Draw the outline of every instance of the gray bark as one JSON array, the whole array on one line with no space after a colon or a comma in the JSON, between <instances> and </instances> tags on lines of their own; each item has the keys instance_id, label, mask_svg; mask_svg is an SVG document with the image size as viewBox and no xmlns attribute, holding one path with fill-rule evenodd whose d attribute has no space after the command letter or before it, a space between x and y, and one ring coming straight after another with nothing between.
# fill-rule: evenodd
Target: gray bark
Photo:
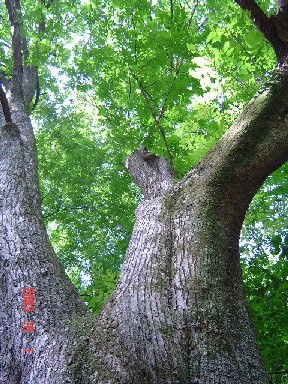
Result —
<instances>
[{"instance_id":1,"label":"gray bark","mask_svg":"<svg viewBox=\"0 0 288 384\"><path fill-rule=\"evenodd\" d=\"M1 129L0 152L0 190L1 194L0 259L1 286L0 333L2 348L0 379L3 384L114 383L132 384L171 383L228 384L268 383L256 344L243 293L238 249L239 235L245 212L257 189L268 175L288 159L288 132L287 128L288 104L288 75L284 72L272 76L270 82L251 102L240 117L209 154L178 183L173 182L169 166L165 166L164 160L142 149L135 151L128 160L128 167L145 194L145 201L137 208L135 225L117 288L97 319L91 332L93 321L53 252L46 235L38 203L37 169L36 156L28 167L25 159L30 155L25 139L33 136L24 101L17 107L11 100L13 124L5 124ZM21 289L26 286L36 289L36 312L29 316L21 311ZM22 321L35 319L36 329L33 334L24 334L21 330ZM35 352L29 355L22 353L25 347L35 347ZM34 179L34 189L30 187Z\"/></svg>"},{"instance_id":2,"label":"gray bark","mask_svg":"<svg viewBox=\"0 0 288 384\"><path fill-rule=\"evenodd\" d=\"M64 368L67 364L68 357L65 353L67 346L72 350L75 343L81 340L81 334L86 332L89 327L90 316L72 284L66 275L50 244L44 227L39 204L40 199L37 181L36 157L32 127L23 105L18 107L15 103L11 102L13 121L16 123L3 125L0 132L0 280L1 287L0 292L1 307L0 314L0 338L2 346L0 368L0 382L4 384L57 383L64 383ZM34 287L36 292L36 305L34 314L22 312L22 287ZM29 320L35 320L36 328L33 333L23 333L21 324ZM29 354L22 352L26 348L34 348L36 352Z\"/></svg>"},{"instance_id":3,"label":"gray bark","mask_svg":"<svg viewBox=\"0 0 288 384\"><path fill-rule=\"evenodd\" d=\"M145 199L152 199L161 196L174 185L173 179L174 175L171 166L162 158L158 157L154 154L148 152L146 148L140 148L132 153L126 160L125 165L133 177L136 184L140 187Z\"/></svg>"},{"instance_id":4,"label":"gray bark","mask_svg":"<svg viewBox=\"0 0 288 384\"><path fill-rule=\"evenodd\" d=\"M28 108L37 87L38 79L37 68L23 64L23 56L27 55L25 43L20 33L20 4L18 0L14 2L7 0L6 5L9 12L9 18L14 31L12 40L14 64L12 78L8 80L2 73L1 80L5 87L12 122L5 123L3 110L1 110L0 145L0 298L1 302L0 313L0 341L1 345L0 376L0 384L58 384L71 383L69 376L69 363L75 350L85 343L84 337L91 328L92 318L54 253L45 230L41 212L37 168L37 158L35 140L31 123L28 113ZM35 310L30 313L22 311L22 289L26 288L35 288ZM26 321L35 321L35 331L26 333L21 328ZM33 353L25 353L25 349L35 349Z\"/></svg>"},{"instance_id":5,"label":"gray bark","mask_svg":"<svg viewBox=\"0 0 288 384\"><path fill-rule=\"evenodd\" d=\"M235 123L203 161L190 171L185 178L160 195L148 194L136 213L136 222L117 288L101 314L90 340L90 349L95 359L88 383L195 383L204 384L227 383L231 384L268 383L260 355L258 351L243 292L239 255L239 236L245 213L252 198L266 177L288 159L288 106L288 77L286 73L272 75L271 80L251 102ZM143 158L138 153L138 158L133 154L132 159L138 163L133 168L135 180L142 179L140 183L150 183L141 165Z\"/></svg>"}]
</instances>

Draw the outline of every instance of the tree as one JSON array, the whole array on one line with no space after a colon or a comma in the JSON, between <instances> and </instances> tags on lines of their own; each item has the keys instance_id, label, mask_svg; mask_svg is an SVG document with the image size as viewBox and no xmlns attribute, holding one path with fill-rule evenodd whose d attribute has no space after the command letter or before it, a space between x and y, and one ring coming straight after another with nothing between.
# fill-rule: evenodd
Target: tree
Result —
<instances>
[{"instance_id":1,"label":"tree","mask_svg":"<svg viewBox=\"0 0 288 384\"><path fill-rule=\"evenodd\" d=\"M37 174L36 147L29 114L33 97L38 101L39 87L37 60L43 60L43 53L49 18L44 16L58 3L42 1L33 15L31 2L23 11L19 0L6 0L9 23L2 28L6 34L12 29L12 43L11 76L5 70L1 75L2 124L0 145L1 151L0 173L1 177L1 342L2 346L1 383L268 383L248 313L242 283L239 252L239 237L246 210L259 187L270 174L288 160L287 129L287 6L286 1L280 1L276 15L267 16L255 1L236 1L244 10L248 10L253 21L274 49L279 69L270 75L268 81L205 157L176 182L174 156L168 138L170 129L165 124L168 109L170 113L180 92L176 87L176 79L189 57L189 51L169 58L170 70L168 82L157 88L160 96L156 103L149 90L149 82L144 82L132 64L128 65L130 84L142 94L143 105L150 110L151 118L163 141L167 160L147 150L144 146L134 151L127 159L126 166L143 193L145 200L137 207L135 224L117 286L98 317L93 319L54 253L44 228ZM187 10L170 1L169 8L173 27L169 33L180 33L184 29L173 23L176 12L184 19ZM34 17L30 32L25 30L28 14ZM149 146L154 131L150 130L143 144ZM37 28L39 39L33 44L32 36ZM218 41L211 33L208 39ZM143 45L148 48L149 42L143 41Z\"/></svg>"}]
</instances>

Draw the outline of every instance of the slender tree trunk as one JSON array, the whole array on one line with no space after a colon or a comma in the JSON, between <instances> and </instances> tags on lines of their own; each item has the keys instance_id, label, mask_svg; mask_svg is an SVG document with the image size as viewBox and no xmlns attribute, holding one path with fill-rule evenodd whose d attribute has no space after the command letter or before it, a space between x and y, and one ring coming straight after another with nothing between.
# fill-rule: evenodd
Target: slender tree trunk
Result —
<instances>
[{"instance_id":1,"label":"slender tree trunk","mask_svg":"<svg viewBox=\"0 0 288 384\"><path fill-rule=\"evenodd\" d=\"M0 370L0 384L56 384L69 383L67 368L75 347L80 348L82 337L91 329L92 320L89 313L53 251L46 233L41 213L37 168L36 146L31 122L27 111L37 84L37 68L23 65L22 51L25 57L25 48L24 39L20 35L19 19L20 9L20 1L11 2L7 0L6 4L13 29L13 37L12 41L14 62L12 79L8 79L1 73L1 100L0 156L0 338L1 349ZM35 305L25 308L23 290L27 292L34 290L35 294L34 301ZM32 329L26 330L30 323Z\"/></svg>"},{"instance_id":2,"label":"slender tree trunk","mask_svg":"<svg viewBox=\"0 0 288 384\"><path fill-rule=\"evenodd\" d=\"M43 223L40 207L40 197L38 189L35 144L30 121L24 106L9 97L13 123L8 123L2 126L0 133L0 214L1 219L0 230L0 292L1 298L0 321L1 359L0 382L4 384L53 383L62 383L63 368L67 363L64 353L67 346L72 349L75 342L75 338L79 339L84 325L89 323L90 316L72 284L66 275L49 242ZM35 310L32 314L23 312L22 291L25 287L35 289ZM30 333L24 332L22 328L26 321L35 321L35 331ZM24 352L25 349L35 349L33 353ZM71 324L79 322L76 328ZM85 322L81 317L85 316Z\"/></svg>"}]
</instances>

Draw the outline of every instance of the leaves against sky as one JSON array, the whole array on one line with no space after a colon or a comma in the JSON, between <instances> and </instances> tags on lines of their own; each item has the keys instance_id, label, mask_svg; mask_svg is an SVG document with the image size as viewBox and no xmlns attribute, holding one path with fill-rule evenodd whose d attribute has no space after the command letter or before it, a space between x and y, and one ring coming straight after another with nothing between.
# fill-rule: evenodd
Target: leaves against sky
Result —
<instances>
[{"instance_id":1,"label":"leaves against sky","mask_svg":"<svg viewBox=\"0 0 288 384\"><path fill-rule=\"evenodd\" d=\"M23 3L25 32L30 48L30 63L39 67L41 95L40 102L32 114L38 146L39 168L44 214L52 242L68 273L94 311L98 311L106 296L113 290L133 225L135 208L142 198L123 165L125 157L142 144L155 153L168 158L170 153L179 179L205 155L234 120L274 68L276 62L273 51L253 25L249 18L233 1L141 0L54 1L46 9L42 4L27 0ZM259 292L252 287L267 270L275 277L275 270L283 268L287 235L287 165L268 178L256 196L246 217L241 240L244 271L252 311L256 311ZM10 29L2 2L0 32L1 36L0 55L1 71L10 74L12 62L11 55ZM262 329L270 324L267 313L265 326L259 327L263 352L270 348L264 342L270 337ZM269 14L275 11L272 1L258 1L259 5ZM276 365L271 363L266 352L269 367L284 368L280 356ZM46 31L38 33L37 27L41 19L45 19ZM287 349L288 337L286 332L279 343L283 355L283 341ZM283 285L273 286L277 298L288 280ZM285 312L279 303L279 322L283 321ZM259 271L255 273L256 264Z\"/></svg>"}]
</instances>

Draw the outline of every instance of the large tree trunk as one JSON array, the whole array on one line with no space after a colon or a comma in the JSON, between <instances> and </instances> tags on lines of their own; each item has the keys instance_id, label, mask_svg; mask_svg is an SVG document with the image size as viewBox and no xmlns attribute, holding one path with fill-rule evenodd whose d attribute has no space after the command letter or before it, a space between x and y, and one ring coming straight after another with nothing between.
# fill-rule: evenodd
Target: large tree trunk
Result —
<instances>
[{"instance_id":1,"label":"large tree trunk","mask_svg":"<svg viewBox=\"0 0 288 384\"><path fill-rule=\"evenodd\" d=\"M117 288L91 330L92 320L52 250L44 228L40 210L35 150L31 124L24 105L9 96L13 123L4 124L1 129L0 152L1 229L0 236L1 258L1 337L2 351L0 381L5 384L120 383L126 384L163 383L229 383L237 384L268 383L256 344L243 293L239 257L239 235L245 212L257 189L268 175L288 159L288 75L280 72L275 74L210 153L180 182L174 184L169 166L161 159L143 149L134 152L127 161L126 165L143 191L145 199L136 212L136 222ZM36 291L36 306L33 314L22 311L22 287L33 287ZM21 327L26 320L35 320L36 331L24 334ZM34 347L35 352L28 354L23 351Z\"/></svg>"},{"instance_id":2,"label":"large tree trunk","mask_svg":"<svg viewBox=\"0 0 288 384\"><path fill-rule=\"evenodd\" d=\"M136 222L117 289L102 312L90 340L90 348L95 358L90 375L91 383L202 383L224 383L237 384L268 383L256 342L243 293L239 253L239 236L246 210L255 193L266 177L288 159L288 131L287 127L288 109L288 77L286 73L278 73L271 77L270 84L266 85L222 138L210 154L181 181L173 185L168 167L163 167L163 161L141 149L133 153L127 162L127 166L146 197L136 212Z\"/></svg>"}]
</instances>

